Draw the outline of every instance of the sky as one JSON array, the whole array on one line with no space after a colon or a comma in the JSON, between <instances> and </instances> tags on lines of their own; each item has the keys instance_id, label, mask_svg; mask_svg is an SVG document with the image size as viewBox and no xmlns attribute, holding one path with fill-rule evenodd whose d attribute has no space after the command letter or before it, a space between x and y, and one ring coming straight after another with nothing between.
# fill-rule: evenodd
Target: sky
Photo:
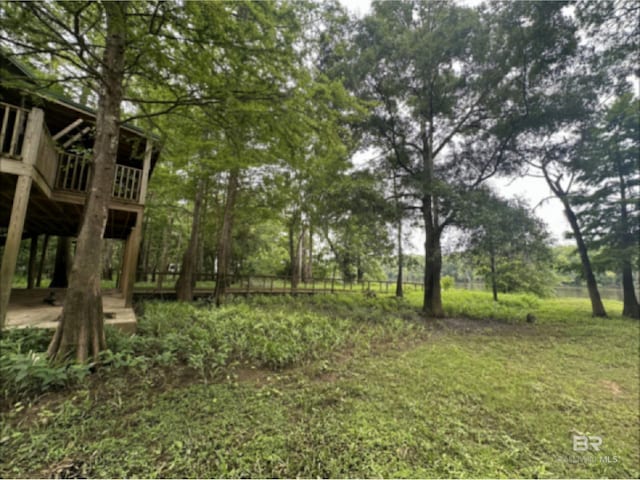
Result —
<instances>
[{"instance_id":1,"label":"sky","mask_svg":"<svg viewBox=\"0 0 640 480\"><path fill-rule=\"evenodd\" d=\"M558 244L572 244L571 240L565 239L565 232L569 231L570 227L564 215L562 206L559 200L553 197L544 179L527 176L515 178L493 178L488 182L501 197L508 198L518 196L526 199L536 215L542 219L546 224L554 242ZM343 5L352 13L360 17L366 15L370 10L371 0L340 0ZM416 230L410 239L410 250L417 253L422 252L422 247L424 243L424 234ZM360 163L373 154L368 152L360 152L355 162ZM461 3L472 6L480 3L482 0L462 0Z\"/></svg>"}]
</instances>

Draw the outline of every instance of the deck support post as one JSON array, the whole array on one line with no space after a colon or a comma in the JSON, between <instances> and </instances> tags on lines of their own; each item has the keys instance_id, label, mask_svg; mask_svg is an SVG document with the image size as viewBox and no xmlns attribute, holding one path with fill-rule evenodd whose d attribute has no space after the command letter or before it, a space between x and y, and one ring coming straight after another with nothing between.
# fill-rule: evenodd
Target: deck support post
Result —
<instances>
[{"instance_id":1,"label":"deck support post","mask_svg":"<svg viewBox=\"0 0 640 480\"><path fill-rule=\"evenodd\" d=\"M125 301L125 307L131 307L133 299L133 289L135 281L137 263L141 241L142 227L143 211L142 210L137 213L135 226L130 233L127 239L123 259L123 265L121 282L122 286L122 291Z\"/></svg>"},{"instance_id":2,"label":"deck support post","mask_svg":"<svg viewBox=\"0 0 640 480\"><path fill-rule=\"evenodd\" d=\"M38 243L38 235L33 235L30 240L30 250L28 263L27 280L27 289L34 289L35 283L37 272L37 265Z\"/></svg>"},{"instance_id":3,"label":"deck support post","mask_svg":"<svg viewBox=\"0 0 640 480\"><path fill-rule=\"evenodd\" d=\"M139 202L142 205L144 205L146 201L147 192L151 163L151 158L153 150L153 143L149 140L147 140L145 149L145 153L143 161L143 168L140 187Z\"/></svg>"},{"instance_id":4,"label":"deck support post","mask_svg":"<svg viewBox=\"0 0 640 480\"><path fill-rule=\"evenodd\" d=\"M4 329L11 292L11 287L14 274L28 206L32 182L32 175L19 175L16 185L13 201L8 231L0 268L0 330ZM26 127L24 140L21 154L23 163L31 167L36 163L44 119L44 113L41 109L35 108L30 111Z\"/></svg>"},{"instance_id":5,"label":"deck support post","mask_svg":"<svg viewBox=\"0 0 640 480\"><path fill-rule=\"evenodd\" d=\"M136 270L142 236L143 209L136 213L136 222L135 226L130 233L127 239L125 249L123 256L123 263L121 281L122 291L125 301L125 307L131 307L133 300L133 291L136 275ZM139 204L144 205L146 199L153 147L153 143L147 139L145 150L139 196Z\"/></svg>"}]
</instances>

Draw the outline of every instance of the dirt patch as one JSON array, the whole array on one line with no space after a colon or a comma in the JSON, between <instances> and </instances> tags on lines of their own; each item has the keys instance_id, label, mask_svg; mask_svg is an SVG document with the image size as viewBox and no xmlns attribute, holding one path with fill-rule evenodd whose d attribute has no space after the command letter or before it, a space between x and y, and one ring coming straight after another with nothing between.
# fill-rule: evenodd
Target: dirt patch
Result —
<instances>
[{"instance_id":1,"label":"dirt patch","mask_svg":"<svg viewBox=\"0 0 640 480\"><path fill-rule=\"evenodd\" d=\"M533 333L537 330L531 325L523 323L514 323L492 319L479 319L457 318L446 318L433 321L432 328L436 331L452 331L464 333L485 333L490 334L499 333L504 334L515 333L519 334L526 333Z\"/></svg>"},{"instance_id":2,"label":"dirt patch","mask_svg":"<svg viewBox=\"0 0 640 480\"><path fill-rule=\"evenodd\" d=\"M258 386L262 386L268 382L275 374L273 370L259 368L257 367L254 368L249 366L240 366L232 369L229 373L228 377L238 382L247 383L252 383Z\"/></svg>"},{"instance_id":3,"label":"dirt patch","mask_svg":"<svg viewBox=\"0 0 640 480\"><path fill-rule=\"evenodd\" d=\"M613 381L606 380L602 380L601 383L604 386L606 390L610 391L613 395L615 397L622 395L623 391L619 384Z\"/></svg>"}]
</instances>

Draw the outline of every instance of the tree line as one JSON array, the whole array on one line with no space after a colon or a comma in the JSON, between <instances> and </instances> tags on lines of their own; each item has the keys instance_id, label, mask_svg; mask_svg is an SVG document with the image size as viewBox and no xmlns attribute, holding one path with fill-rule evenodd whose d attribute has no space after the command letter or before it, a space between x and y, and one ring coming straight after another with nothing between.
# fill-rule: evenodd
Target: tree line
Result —
<instances>
[{"instance_id":1,"label":"tree line","mask_svg":"<svg viewBox=\"0 0 640 480\"><path fill-rule=\"evenodd\" d=\"M97 109L93 163L97 165L77 242L62 319L49 351L51 358L96 358L104 343L100 281L102 242L119 127L126 120L160 136L164 150L150 185L140 267L166 270L172 250L180 250L180 275L175 286L180 300L191 300L197 271L210 271L216 278L216 303L223 301L224 289L235 269L268 268L290 275L294 284L316 275L321 264L335 270L321 273L357 281L380 272L380 258L395 257L398 281L397 294L401 296L407 232L416 227L424 233L424 314L442 317L441 284L444 236L459 232L460 245L486 273L497 300L500 278L532 276L549 260L549 233L523 200L506 200L486 184L491 177L540 176L560 201L570 225L595 316L607 316L597 289L595 271L620 271L624 295L624 315L640 318L632 276L638 269L640 226L638 99L637 94L638 4L628 0L593 2L487 2L473 8L453 2L407 1L374 1L370 13L359 19L351 17L338 2L97 2L5 3L1 5L0 40L11 55L40 72L40 88L54 88ZM362 150L372 153L366 161L359 160Z\"/></svg>"}]
</instances>

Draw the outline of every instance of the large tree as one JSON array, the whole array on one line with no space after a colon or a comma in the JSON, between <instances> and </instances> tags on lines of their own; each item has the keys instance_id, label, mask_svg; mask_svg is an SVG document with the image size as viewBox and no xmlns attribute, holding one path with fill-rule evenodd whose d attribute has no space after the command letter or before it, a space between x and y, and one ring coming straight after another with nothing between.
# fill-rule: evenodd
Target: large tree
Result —
<instances>
[{"instance_id":1,"label":"large tree","mask_svg":"<svg viewBox=\"0 0 640 480\"><path fill-rule=\"evenodd\" d=\"M580 207L581 199L589 181L579 165L585 166L585 132L593 129L594 122L600 122L602 109L617 95L628 90L630 81L638 72L636 63L638 35L637 2L622 0L583 3L575 10L576 50L563 64L559 64L544 83L543 95L528 97L529 112L526 125L518 138L518 147L529 165L534 167L533 174L544 178L554 196L559 199L570 226L572 236L575 240L588 290L594 316L607 317L598 289L593 261L599 247L607 247L602 251L611 251L612 246L621 243L608 236L609 245L589 240L602 235L602 230L591 233L594 218L604 213L595 203L592 212ZM612 142L607 147L617 149Z\"/></svg>"},{"instance_id":2,"label":"large tree","mask_svg":"<svg viewBox=\"0 0 640 480\"><path fill-rule=\"evenodd\" d=\"M494 301L498 301L498 292L524 291L542 295L549 294L553 287L551 266L552 254L549 244L549 235L543 222L535 216L526 203L520 199L506 200L497 196L490 191L482 189L469 196L472 206L459 214L456 224L464 230L465 234L461 243L466 256L470 259L492 290Z\"/></svg>"},{"instance_id":3,"label":"large tree","mask_svg":"<svg viewBox=\"0 0 640 480\"><path fill-rule=\"evenodd\" d=\"M368 126L371 145L387 152L402 174L405 196L413 198L415 208L420 211L425 232L424 312L431 316L443 316L440 291L441 239L443 232L454 221L460 198L495 174L509 172L513 156L506 155L523 120L528 114L528 97L544 80L573 48L573 31L562 11L562 3L494 4L490 8L474 10L446 2L398 2L374 2L372 14L361 21L350 66L352 87L377 104Z\"/></svg>"},{"instance_id":4,"label":"large tree","mask_svg":"<svg viewBox=\"0 0 640 480\"><path fill-rule=\"evenodd\" d=\"M89 357L97 360L99 352L106 347L103 325L103 314L100 284L101 276L101 255L95 255L102 250L102 238L106 224L108 207L111 197L111 189L115 168L119 136L119 121L123 90L126 46L127 42L127 11L129 6L126 2L118 3L107 3L103 5L106 24L105 39L99 78L100 85L96 123L96 133L93 149L93 173L79 235L67 292L60 322L48 350L50 359L62 361L74 356L79 361L84 361Z\"/></svg>"},{"instance_id":5,"label":"large tree","mask_svg":"<svg viewBox=\"0 0 640 480\"><path fill-rule=\"evenodd\" d=\"M613 266L622 276L623 298L623 315L634 318L640 318L640 307L633 283L633 263L637 262L640 249L640 170L638 162L640 157L640 101L628 93L616 99L591 129L586 132L577 155L573 158L572 166L577 173L577 178L584 186L581 194L576 196L579 214L587 232L587 239L596 253L598 262Z\"/></svg>"}]
</instances>

